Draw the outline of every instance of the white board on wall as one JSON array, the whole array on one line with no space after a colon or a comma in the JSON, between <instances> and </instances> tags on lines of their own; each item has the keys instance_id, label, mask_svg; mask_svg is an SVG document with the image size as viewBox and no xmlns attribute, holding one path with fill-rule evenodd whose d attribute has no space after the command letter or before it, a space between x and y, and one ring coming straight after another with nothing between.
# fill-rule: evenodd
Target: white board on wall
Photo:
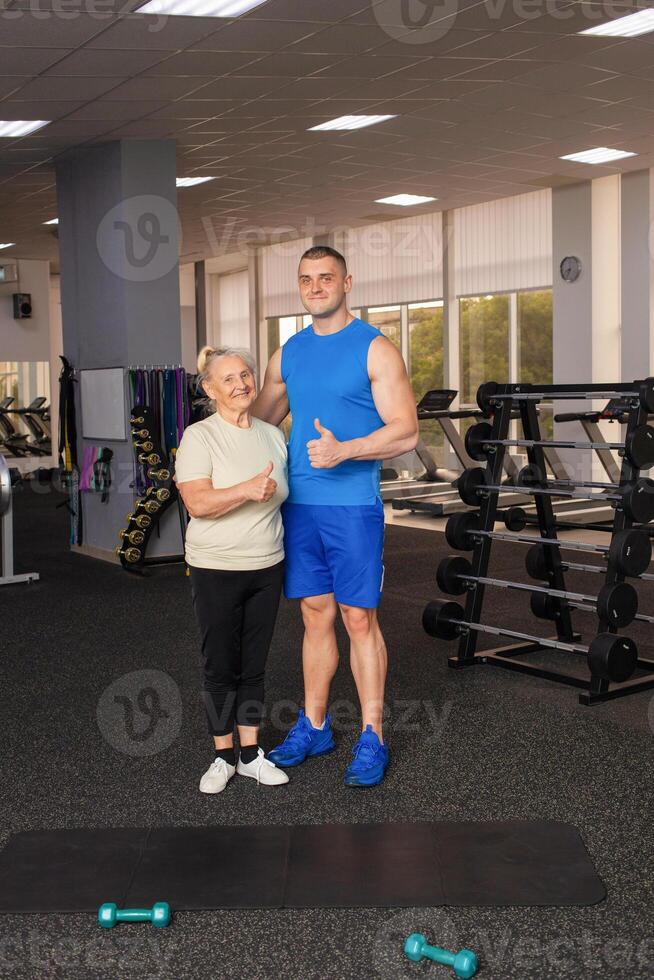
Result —
<instances>
[{"instance_id":1,"label":"white board on wall","mask_svg":"<svg viewBox=\"0 0 654 980\"><path fill-rule=\"evenodd\" d=\"M82 430L83 438L99 441L118 441L126 439L125 399L124 386L124 372L122 367L103 369L89 369L80 371Z\"/></svg>"}]
</instances>

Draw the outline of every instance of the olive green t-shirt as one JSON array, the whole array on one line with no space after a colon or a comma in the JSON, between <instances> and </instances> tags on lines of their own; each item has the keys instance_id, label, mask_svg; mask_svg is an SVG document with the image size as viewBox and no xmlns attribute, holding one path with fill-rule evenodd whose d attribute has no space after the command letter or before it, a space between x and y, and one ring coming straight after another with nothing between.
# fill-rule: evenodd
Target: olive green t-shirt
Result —
<instances>
[{"instance_id":1,"label":"olive green t-shirt","mask_svg":"<svg viewBox=\"0 0 654 980\"><path fill-rule=\"evenodd\" d=\"M252 417L250 428L241 428L225 420L218 412L188 427L184 433L176 456L175 471L178 484L200 479L211 479L214 488L227 488L250 479L263 471L269 462L274 463L271 478L277 482L277 491L269 501L260 503L249 501L219 518L191 518L187 527L185 549L187 563L193 567L228 570L251 570L272 566L284 558L282 525L280 507L288 495L287 468L287 447L282 433L277 427Z\"/></svg>"}]
</instances>

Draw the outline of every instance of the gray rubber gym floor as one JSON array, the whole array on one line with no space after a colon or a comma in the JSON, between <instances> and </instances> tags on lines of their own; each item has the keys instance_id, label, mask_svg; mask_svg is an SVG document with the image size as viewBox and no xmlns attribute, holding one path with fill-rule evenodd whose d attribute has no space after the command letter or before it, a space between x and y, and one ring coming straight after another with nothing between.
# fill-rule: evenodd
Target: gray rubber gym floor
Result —
<instances>
[{"instance_id":1,"label":"gray rubber gym floor","mask_svg":"<svg viewBox=\"0 0 654 980\"><path fill-rule=\"evenodd\" d=\"M592 708L580 708L574 690L488 668L457 672L446 669L446 656L453 648L427 638L419 624L424 603L436 595L433 572L448 548L441 534L391 527L387 534L386 592L380 616L390 652L387 734L393 762L383 786L369 791L346 789L340 781L356 734L354 689L342 641L343 662L333 692L339 743L338 752L292 771L288 788L266 789L236 778L219 798L201 796L196 785L212 755L200 704L196 632L187 585L180 566L160 568L147 578L131 578L118 568L67 552L68 519L56 493L15 493L17 565L41 573L40 583L0 590L4 640L1 667L2 814L0 847L12 832L33 828L195 825L553 818L578 826L608 890L608 901L586 909L449 909L184 913L165 931L138 924L101 932L91 915L0 915L0 978L186 978L380 980L452 976L451 970L428 963L413 965L402 956L402 940L414 929L451 948L468 945L480 954L482 980L564 977L652 977L654 957L654 891L652 873L652 763L654 704L650 693ZM301 693L299 612L296 604L283 602L269 663L267 696L270 714L261 740L268 748L281 738ZM170 716L149 732L150 717L112 716L113 693L133 695L143 686L135 670L166 674L160 705ZM522 597L489 589L488 621L539 631ZM522 549L498 543L492 569L502 576L524 578ZM569 576L570 587L589 590L588 575ZM643 629L633 631L643 650L654 652ZM654 598L642 593L641 611L654 613Z\"/></svg>"}]
</instances>

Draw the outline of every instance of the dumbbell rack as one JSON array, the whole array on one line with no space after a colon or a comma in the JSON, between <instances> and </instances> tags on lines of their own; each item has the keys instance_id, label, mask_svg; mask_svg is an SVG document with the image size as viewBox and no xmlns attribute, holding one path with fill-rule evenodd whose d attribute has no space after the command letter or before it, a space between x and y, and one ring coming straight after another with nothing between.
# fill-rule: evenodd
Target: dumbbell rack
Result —
<instances>
[{"instance_id":1,"label":"dumbbell rack","mask_svg":"<svg viewBox=\"0 0 654 980\"><path fill-rule=\"evenodd\" d=\"M491 382L481 386L477 396L479 407L492 422L491 440L507 440L512 413L518 408L526 440L544 441L540 433L536 406L542 399L579 399L620 395L630 396L626 440L637 427L647 424L654 383L649 379L626 384L532 385L499 385ZM592 705L654 688L654 661L638 657L637 669L642 672L623 682L612 682L589 671L585 678L528 662L526 655L548 649L535 638L531 641L510 644L476 653L478 632L470 628L461 632L457 654L448 659L448 665L456 669L485 664L542 678L582 689L579 704ZM556 539L558 525L552 509L552 495L536 493L534 497L538 527L541 538ZM477 537L471 561L473 577L487 577L494 538L483 534ZM478 529L492 533L497 516L499 490L488 489L480 497ZM485 584L476 581L467 592L464 619L470 623L481 623L485 594ZM549 589L566 591L559 547L546 547L545 551ZM556 640L571 643L581 638L573 629L570 605L561 599L556 621ZM553 491L548 480L544 446L526 446L529 467L539 475L538 488ZM486 485L499 488L502 477L505 446L497 444L489 454L485 473ZM622 454L619 488L632 486L641 474L626 454ZM632 527L634 523L619 504L616 508L611 531L611 538L618 532ZM602 584L613 585L624 581L625 577L615 560L610 557ZM598 633L617 633L616 626L598 614Z\"/></svg>"},{"instance_id":2,"label":"dumbbell rack","mask_svg":"<svg viewBox=\"0 0 654 980\"><path fill-rule=\"evenodd\" d=\"M178 494L174 479L174 456L168 457L163 449L151 409L147 406L136 404L131 411L132 442L137 462L145 467L148 485L144 495L136 500L132 511L128 516L128 525L119 532L120 545L115 551L124 569L130 573L143 574L144 566L155 564L176 563L184 559L180 556L146 558L148 542L158 526L162 516L173 504L178 505Z\"/></svg>"}]
</instances>

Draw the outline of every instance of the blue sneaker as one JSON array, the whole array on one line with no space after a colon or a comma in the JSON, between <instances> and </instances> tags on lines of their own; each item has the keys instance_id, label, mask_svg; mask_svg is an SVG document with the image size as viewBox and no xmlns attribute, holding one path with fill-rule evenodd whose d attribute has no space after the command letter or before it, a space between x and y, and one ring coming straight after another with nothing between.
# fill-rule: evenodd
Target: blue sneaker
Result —
<instances>
[{"instance_id":1,"label":"blue sneaker","mask_svg":"<svg viewBox=\"0 0 654 980\"><path fill-rule=\"evenodd\" d=\"M370 724L365 728L353 750L353 759L344 776L344 783L349 786L370 787L379 784L383 779L390 760L387 745L380 740Z\"/></svg>"},{"instance_id":2,"label":"blue sneaker","mask_svg":"<svg viewBox=\"0 0 654 980\"><path fill-rule=\"evenodd\" d=\"M336 747L330 723L330 715L326 717L324 728L320 729L314 728L302 709L300 709L298 720L288 733L283 743L271 751L267 753L267 758L277 766L284 768L299 765L308 758L320 756L331 752Z\"/></svg>"}]
</instances>

